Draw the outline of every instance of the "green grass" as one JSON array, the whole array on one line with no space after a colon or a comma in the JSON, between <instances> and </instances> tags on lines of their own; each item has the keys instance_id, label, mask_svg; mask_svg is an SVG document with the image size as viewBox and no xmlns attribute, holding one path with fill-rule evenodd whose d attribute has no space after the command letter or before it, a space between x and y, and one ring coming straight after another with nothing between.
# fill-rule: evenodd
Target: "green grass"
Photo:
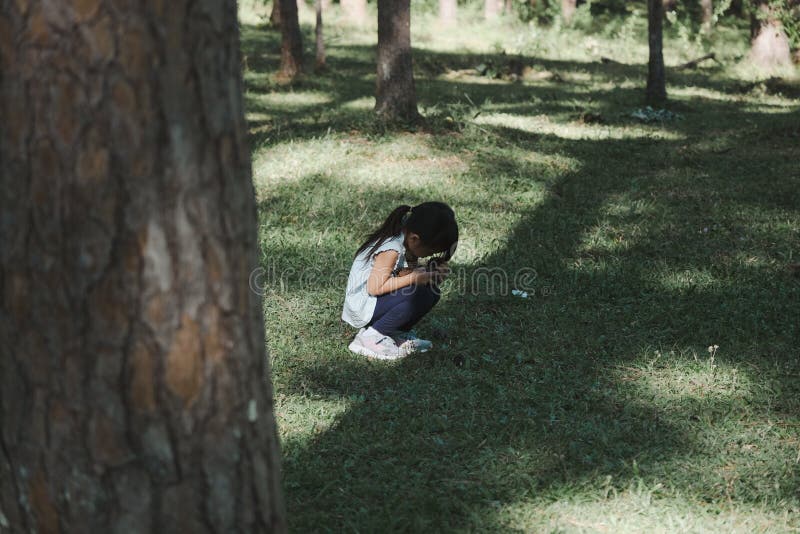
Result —
<instances>
[{"instance_id":1,"label":"green grass","mask_svg":"<svg viewBox=\"0 0 800 534\"><path fill-rule=\"evenodd\" d=\"M470 20L451 32L422 16L414 20L417 91L428 124L410 131L386 126L372 117L374 34L330 25L329 72L284 87L275 83L279 35L258 23L259 8L244 6L242 42L255 181L261 217L262 265L267 269L266 324L284 462L284 486L292 531L761 532L800 531L800 282L786 267L800 259L800 109L796 81L757 80L737 62L746 50L746 37L729 31L698 45L674 35L666 43L669 66L711 47L723 61L691 72L668 68L670 107L682 119L661 124L639 124L629 113L642 104L645 71L640 23L632 21L585 36L576 30L489 26ZM436 350L392 364L365 361L345 349L353 332L339 321L346 274L360 238L396 205L440 198L454 206L463 236L442 303L418 326L421 334L433 336ZM490 291L474 277L485 268L536 271L525 283L528 300ZM539 74L517 82L455 72L488 62L502 69L513 54ZM600 117L600 122L580 120L587 112ZM621 62L603 65L601 54Z\"/></svg>"}]
</instances>

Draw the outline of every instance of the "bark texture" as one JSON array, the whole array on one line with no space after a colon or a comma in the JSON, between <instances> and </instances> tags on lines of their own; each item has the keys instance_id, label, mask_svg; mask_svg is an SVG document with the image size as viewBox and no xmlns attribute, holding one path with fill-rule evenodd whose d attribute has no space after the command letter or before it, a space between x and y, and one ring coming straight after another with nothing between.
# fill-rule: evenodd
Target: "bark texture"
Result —
<instances>
[{"instance_id":1,"label":"bark texture","mask_svg":"<svg viewBox=\"0 0 800 534\"><path fill-rule=\"evenodd\" d=\"M662 45L663 41L663 28L664 8L662 0L648 0L648 35L649 51L648 74L646 93L647 103L651 105L661 105L666 101L665 74Z\"/></svg>"},{"instance_id":2,"label":"bark texture","mask_svg":"<svg viewBox=\"0 0 800 534\"><path fill-rule=\"evenodd\" d=\"M410 26L410 0L378 0L378 48L376 94L376 112L388 118L397 118L407 120L416 120L419 116L413 75Z\"/></svg>"},{"instance_id":3,"label":"bark texture","mask_svg":"<svg viewBox=\"0 0 800 534\"><path fill-rule=\"evenodd\" d=\"M281 24L280 4L280 0L273 0L271 12L270 17L270 24L274 27L279 28Z\"/></svg>"},{"instance_id":4,"label":"bark texture","mask_svg":"<svg viewBox=\"0 0 800 534\"><path fill-rule=\"evenodd\" d=\"M791 64L791 53L789 40L780 21L767 0L760 0L756 2L754 13L751 19L751 46L749 58L752 63L763 69L771 69L777 67L783 67Z\"/></svg>"},{"instance_id":5,"label":"bark texture","mask_svg":"<svg viewBox=\"0 0 800 534\"><path fill-rule=\"evenodd\" d=\"M0 509L12 532L58 533L239 532L285 531L285 520L279 480L279 459L260 298L249 289L248 278L257 261L256 215L243 110L236 2L89 0L69 2L0 0L0 299Z\"/></svg>"},{"instance_id":6,"label":"bark texture","mask_svg":"<svg viewBox=\"0 0 800 534\"><path fill-rule=\"evenodd\" d=\"M316 48L316 57L315 66L316 70L324 70L326 66L326 62L323 32L323 0L315 0L316 20L315 30Z\"/></svg>"},{"instance_id":7,"label":"bark texture","mask_svg":"<svg viewBox=\"0 0 800 534\"><path fill-rule=\"evenodd\" d=\"M281 61L279 77L285 80L290 80L303 73L303 54L302 39L299 26L297 0L279 0L280 9L282 42L281 49Z\"/></svg>"},{"instance_id":8,"label":"bark texture","mask_svg":"<svg viewBox=\"0 0 800 534\"><path fill-rule=\"evenodd\" d=\"M439 19L441 24L445 26L453 26L457 21L457 0L439 0Z\"/></svg>"}]
</instances>

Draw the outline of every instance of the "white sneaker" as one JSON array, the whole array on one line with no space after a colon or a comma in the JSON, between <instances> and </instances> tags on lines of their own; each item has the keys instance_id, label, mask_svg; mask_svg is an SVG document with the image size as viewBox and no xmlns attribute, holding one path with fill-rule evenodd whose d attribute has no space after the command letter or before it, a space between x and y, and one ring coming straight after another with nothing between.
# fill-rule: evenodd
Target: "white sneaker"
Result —
<instances>
[{"instance_id":1,"label":"white sneaker","mask_svg":"<svg viewBox=\"0 0 800 534\"><path fill-rule=\"evenodd\" d=\"M425 352L433 347L433 345L431 341L419 338L412 332L402 332L393 336L392 336L395 342L399 347L400 351L409 354L416 352Z\"/></svg>"},{"instance_id":2,"label":"white sneaker","mask_svg":"<svg viewBox=\"0 0 800 534\"><path fill-rule=\"evenodd\" d=\"M407 355L402 352L390 336L382 335L375 335L362 329L355 337L348 347L352 352L372 358L384 360L397 360Z\"/></svg>"}]
</instances>

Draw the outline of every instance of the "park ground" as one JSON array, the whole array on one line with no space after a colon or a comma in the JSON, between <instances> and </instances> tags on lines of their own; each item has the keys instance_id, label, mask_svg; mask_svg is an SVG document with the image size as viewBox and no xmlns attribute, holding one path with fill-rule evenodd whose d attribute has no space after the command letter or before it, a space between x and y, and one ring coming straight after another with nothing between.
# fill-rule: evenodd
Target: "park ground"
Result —
<instances>
[{"instance_id":1,"label":"park ground","mask_svg":"<svg viewBox=\"0 0 800 534\"><path fill-rule=\"evenodd\" d=\"M259 207L267 344L271 359L290 528L295 532L457 531L496 532L800 532L800 306L800 85L792 72L762 78L745 66L747 29L722 28L712 36L698 36L679 24L668 27L665 45L670 115L642 111L647 58L644 14L573 28L545 28L506 21L486 25L472 12L455 28L442 28L423 14L412 19L415 73L423 125L389 126L373 118L376 28L348 29L330 13L327 28L328 70L287 85L276 82L280 35L265 23L266 6L245 2L241 7L243 61L254 178ZM359 239L396 205L445 200L456 210L462 237L441 304L418 326L420 335L434 339L435 350L394 363L368 361L346 350L354 331L340 321L344 284ZM312 13L301 13L308 63L313 64ZM718 56L695 70L675 67L710 50ZM511 295L511 289L526 289L528 298Z\"/></svg>"}]
</instances>

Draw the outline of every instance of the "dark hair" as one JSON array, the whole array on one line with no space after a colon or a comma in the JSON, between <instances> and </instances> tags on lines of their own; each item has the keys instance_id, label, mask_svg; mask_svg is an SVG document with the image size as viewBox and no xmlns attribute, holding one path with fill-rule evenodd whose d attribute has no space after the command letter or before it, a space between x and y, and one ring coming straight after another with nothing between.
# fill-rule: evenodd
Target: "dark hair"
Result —
<instances>
[{"instance_id":1,"label":"dark hair","mask_svg":"<svg viewBox=\"0 0 800 534\"><path fill-rule=\"evenodd\" d=\"M455 250L458 239L458 226L456 222L454 212L446 203L432 201L422 203L413 207L406 205L399 206L392 211L381 226L367 236L365 241L356 252L356 256L370 248L368 257L375 253L385 241L397 235L402 231L416 233L420 238L423 244L443 253L440 258L443 262L449 260Z\"/></svg>"}]
</instances>

